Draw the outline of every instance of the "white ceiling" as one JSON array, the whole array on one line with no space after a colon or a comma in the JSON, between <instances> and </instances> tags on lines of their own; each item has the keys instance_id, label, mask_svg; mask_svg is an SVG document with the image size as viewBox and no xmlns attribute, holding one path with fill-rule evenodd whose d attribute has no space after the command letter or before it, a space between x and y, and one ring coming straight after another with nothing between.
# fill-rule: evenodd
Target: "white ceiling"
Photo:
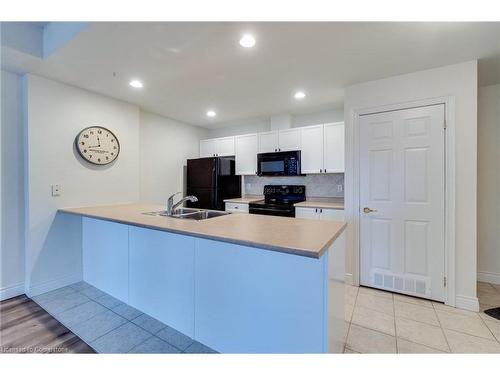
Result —
<instances>
[{"instance_id":1,"label":"white ceiling","mask_svg":"<svg viewBox=\"0 0 500 375\"><path fill-rule=\"evenodd\" d=\"M75 37L70 43L45 60L9 55L3 65L12 70L27 71L137 104L143 108L177 120L212 128L228 121L287 112L294 114L341 106L344 88L352 84L479 58L481 85L500 83L500 23L226 23L122 23L94 23ZM238 41L244 32L251 32L258 41L253 49L240 48ZM143 90L134 90L127 84L132 77L144 81ZM308 94L303 101L294 100L293 94L299 88ZM205 116L207 109L214 109L218 114L214 120Z\"/></svg>"}]
</instances>

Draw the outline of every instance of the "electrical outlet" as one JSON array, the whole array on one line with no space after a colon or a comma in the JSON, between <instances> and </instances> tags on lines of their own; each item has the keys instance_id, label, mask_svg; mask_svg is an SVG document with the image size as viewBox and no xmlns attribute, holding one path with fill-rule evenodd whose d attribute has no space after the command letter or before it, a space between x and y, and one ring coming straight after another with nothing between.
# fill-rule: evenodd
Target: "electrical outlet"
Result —
<instances>
[{"instance_id":1,"label":"electrical outlet","mask_svg":"<svg viewBox=\"0 0 500 375\"><path fill-rule=\"evenodd\" d=\"M62 188L61 185L57 184L53 184L55 185L52 185L52 195L53 197L60 196L62 192Z\"/></svg>"},{"instance_id":2,"label":"electrical outlet","mask_svg":"<svg viewBox=\"0 0 500 375\"><path fill-rule=\"evenodd\" d=\"M339 184L338 186L337 184L337 192L342 192L343 190L343 185Z\"/></svg>"}]
</instances>

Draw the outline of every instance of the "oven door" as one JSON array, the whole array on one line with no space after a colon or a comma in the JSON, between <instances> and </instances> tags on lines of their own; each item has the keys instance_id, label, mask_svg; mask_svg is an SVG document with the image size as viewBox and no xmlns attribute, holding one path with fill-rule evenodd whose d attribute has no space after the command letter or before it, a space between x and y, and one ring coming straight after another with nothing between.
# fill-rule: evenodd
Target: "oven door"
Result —
<instances>
[{"instance_id":1,"label":"oven door","mask_svg":"<svg viewBox=\"0 0 500 375\"><path fill-rule=\"evenodd\" d=\"M250 204L249 207L249 213L252 214L268 215L277 216L291 217L295 217L295 207L293 206L288 207L284 208L268 207L254 205Z\"/></svg>"}]
</instances>

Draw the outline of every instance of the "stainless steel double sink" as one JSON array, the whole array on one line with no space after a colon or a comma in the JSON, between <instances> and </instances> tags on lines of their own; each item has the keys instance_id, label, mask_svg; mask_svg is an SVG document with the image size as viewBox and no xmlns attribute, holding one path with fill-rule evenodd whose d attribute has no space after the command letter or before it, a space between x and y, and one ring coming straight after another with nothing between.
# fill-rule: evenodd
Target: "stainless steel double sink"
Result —
<instances>
[{"instance_id":1,"label":"stainless steel double sink","mask_svg":"<svg viewBox=\"0 0 500 375\"><path fill-rule=\"evenodd\" d=\"M228 212L211 210L191 208L177 208L172 214L168 214L166 210L149 212L142 213L146 215L157 216L162 216L176 218L180 219L197 220L204 220L212 218L226 215L231 214Z\"/></svg>"}]
</instances>

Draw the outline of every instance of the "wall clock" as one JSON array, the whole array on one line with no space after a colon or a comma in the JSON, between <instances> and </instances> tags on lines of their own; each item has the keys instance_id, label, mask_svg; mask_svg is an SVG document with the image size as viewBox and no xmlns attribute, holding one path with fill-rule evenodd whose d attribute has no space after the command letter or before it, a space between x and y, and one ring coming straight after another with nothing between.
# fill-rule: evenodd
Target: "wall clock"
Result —
<instances>
[{"instance_id":1,"label":"wall clock","mask_svg":"<svg viewBox=\"0 0 500 375\"><path fill-rule=\"evenodd\" d=\"M100 126L91 126L93 127L88 127L80 131L75 140L75 145L81 157L88 162L98 165L106 165L116 160L120 151L120 147L118 139L110 130Z\"/></svg>"}]
</instances>

